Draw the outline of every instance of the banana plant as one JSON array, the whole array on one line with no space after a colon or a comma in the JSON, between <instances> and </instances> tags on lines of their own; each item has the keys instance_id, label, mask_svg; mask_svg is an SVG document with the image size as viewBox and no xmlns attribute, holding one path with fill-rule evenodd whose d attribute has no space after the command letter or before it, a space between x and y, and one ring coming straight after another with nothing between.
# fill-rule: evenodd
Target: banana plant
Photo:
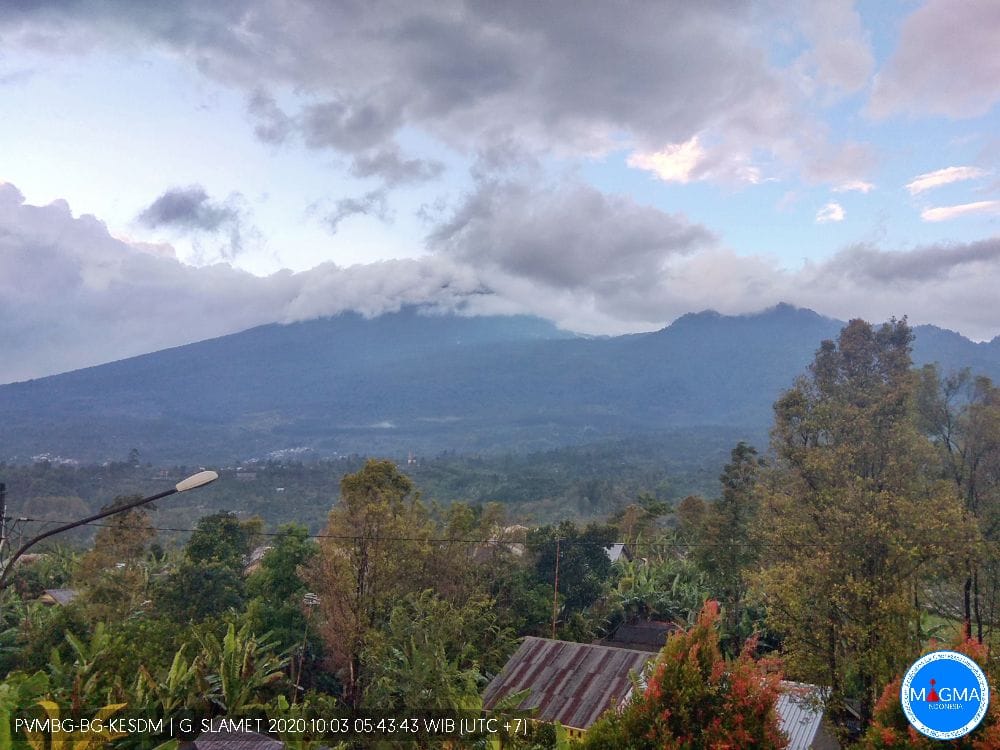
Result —
<instances>
[{"instance_id":1,"label":"banana plant","mask_svg":"<svg viewBox=\"0 0 1000 750\"><path fill-rule=\"evenodd\" d=\"M199 659L208 676L209 683L213 689L212 700L230 715L261 702L261 694L271 685L283 679L287 658L280 658L273 653L274 644L266 640L260 640L250 632L250 624L246 623L237 630L235 623L230 623L221 642L214 634L206 634L199 637L202 649Z\"/></svg>"},{"instance_id":2,"label":"banana plant","mask_svg":"<svg viewBox=\"0 0 1000 750\"><path fill-rule=\"evenodd\" d=\"M24 673L16 672L9 675L0 683L0 750L9 750L12 746L12 739L11 730L14 713L46 693L48 686L48 676L40 671L30 676Z\"/></svg>"},{"instance_id":3,"label":"banana plant","mask_svg":"<svg viewBox=\"0 0 1000 750\"><path fill-rule=\"evenodd\" d=\"M207 681L202 673L196 660L188 661L185 652L188 645L184 645L175 654L170 667L162 678L155 676L145 666L140 665L133 692L136 698L137 705L162 710L162 715L168 716L182 709L194 709L204 704L204 697L208 689Z\"/></svg>"},{"instance_id":4,"label":"banana plant","mask_svg":"<svg viewBox=\"0 0 1000 750\"><path fill-rule=\"evenodd\" d=\"M32 750L99 750L113 740L123 737L127 733L120 731L112 731L108 721L128 704L120 703L107 705L99 709L93 717L94 726L101 726L101 730L65 732L61 731L45 732L38 730L30 730L25 732L26 741ZM43 700L34 704L40 707L50 721L54 723L60 719L60 708L55 702Z\"/></svg>"}]
</instances>

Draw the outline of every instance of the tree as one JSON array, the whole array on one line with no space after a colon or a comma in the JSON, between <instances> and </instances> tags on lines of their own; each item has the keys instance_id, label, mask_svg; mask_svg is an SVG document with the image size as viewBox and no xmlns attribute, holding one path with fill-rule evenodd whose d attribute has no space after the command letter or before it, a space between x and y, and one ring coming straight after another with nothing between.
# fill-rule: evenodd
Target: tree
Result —
<instances>
[{"instance_id":1,"label":"tree","mask_svg":"<svg viewBox=\"0 0 1000 750\"><path fill-rule=\"evenodd\" d=\"M789 742L780 731L776 709L780 676L752 657L755 645L751 640L735 660L726 661L721 653L718 636L719 612L717 602L708 602L693 627L686 632L670 636L655 662L644 690L637 689L622 712L609 711L589 729L583 747L593 750L615 750L626 747L635 750L715 750L719 748L755 748L759 750L781 750Z\"/></svg>"},{"instance_id":2,"label":"tree","mask_svg":"<svg viewBox=\"0 0 1000 750\"><path fill-rule=\"evenodd\" d=\"M303 597L307 591L306 585L299 574L300 569L309 562L318 550L317 544L309 539L307 527L291 524L280 528L272 543L272 548L266 552L258 569L247 577L247 594L256 601L251 608L255 614L255 626L258 632L267 632L278 644L282 651L301 644L306 623L302 607Z\"/></svg>"},{"instance_id":3,"label":"tree","mask_svg":"<svg viewBox=\"0 0 1000 750\"><path fill-rule=\"evenodd\" d=\"M975 529L967 523L953 487L927 472L935 460L930 445L921 437L912 420L915 380L909 369L912 335L905 321L893 321L877 328L855 319L842 330L837 342L824 340L808 373L776 402L772 439L777 465L765 474L759 525L765 570L757 578L772 628L784 635L784 649L790 671L800 678L831 686L834 705L849 695L859 700L863 724L867 725L880 690L919 650L919 593L930 572L954 569L955 553L975 543Z\"/></svg>"},{"instance_id":4,"label":"tree","mask_svg":"<svg viewBox=\"0 0 1000 750\"><path fill-rule=\"evenodd\" d=\"M78 586L83 589L90 618L107 621L118 621L141 607L148 597L149 571L145 563L147 547L156 536L146 508L136 508L111 516L106 524L98 530L92 548L80 558L77 576ZM123 496L115 499L113 506L140 499L140 496Z\"/></svg>"},{"instance_id":5,"label":"tree","mask_svg":"<svg viewBox=\"0 0 1000 750\"><path fill-rule=\"evenodd\" d=\"M485 672L497 672L512 650L513 638L498 627L489 600L475 600L456 606L435 596L431 591L408 595L393 608L386 628L370 639L362 657L371 679L365 697L368 706L385 710L478 709L481 705L479 694L486 680Z\"/></svg>"},{"instance_id":6,"label":"tree","mask_svg":"<svg viewBox=\"0 0 1000 750\"><path fill-rule=\"evenodd\" d=\"M368 637L387 621L395 602L408 592L432 587L434 583L428 571L434 527L424 506L412 494L413 484L389 461L369 460L359 472L346 475L341 482L340 502L331 510L318 553L307 569L306 579L312 589L320 594L319 617L328 660L344 685L344 701L353 708L362 705L368 679L362 656Z\"/></svg>"},{"instance_id":7,"label":"tree","mask_svg":"<svg viewBox=\"0 0 1000 750\"><path fill-rule=\"evenodd\" d=\"M179 622L191 622L222 614L228 610L242 608L246 598L246 582L243 575L243 569L262 524L257 517L242 522L232 513L222 512L200 518L184 550L184 558L159 586L154 599L158 610Z\"/></svg>"},{"instance_id":8,"label":"tree","mask_svg":"<svg viewBox=\"0 0 1000 750\"><path fill-rule=\"evenodd\" d=\"M726 464L720 477L723 490L721 498L706 508L694 549L694 560L707 573L709 589L723 606L724 650L731 655L739 652L743 641L752 633L740 631L747 590L746 572L756 567L759 557L759 546L754 529L758 515L757 480L764 463L752 446L741 441L731 452L731 461Z\"/></svg>"},{"instance_id":9,"label":"tree","mask_svg":"<svg viewBox=\"0 0 1000 750\"><path fill-rule=\"evenodd\" d=\"M938 453L942 475L953 481L967 512L974 518L987 542L1000 542L1000 390L986 377L973 377L968 369L942 378L935 365L927 365L921 372L918 409L921 430L933 441ZM984 642L984 630L996 622L997 595L1000 559L986 547L978 557L970 552L965 561L965 578L962 591L962 610L960 616L965 626L965 638L972 638L974 624L977 641ZM947 591L937 602L939 607L946 608L951 592Z\"/></svg>"},{"instance_id":10,"label":"tree","mask_svg":"<svg viewBox=\"0 0 1000 750\"><path fill-rule=\"evenodd\" d=\"M537 579L552 587L555 583L556 559L558 549L559 569L559 603L569 611L583 611L601 597L604 592L611 573L611 561L604 549L615 542L615 531L614 527L592 524L581 530L572 521L565 521L555 526L548 526L533 530L529 534L527 540L528 547L535 553L535 571Z\"/></svg>"}]
</instances>

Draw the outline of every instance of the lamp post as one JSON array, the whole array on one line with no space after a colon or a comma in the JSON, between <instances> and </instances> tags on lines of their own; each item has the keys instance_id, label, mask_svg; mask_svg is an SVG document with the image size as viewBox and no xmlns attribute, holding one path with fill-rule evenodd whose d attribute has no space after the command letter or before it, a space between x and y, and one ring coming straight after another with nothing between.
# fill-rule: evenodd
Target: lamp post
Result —
<instances>
[{"instance_id":1,"label":"lamp post","mask_svg":"<svg viewBox=\"0 0 1000 750\"><path fill-rule=\"evenodd\" d=\"M73 522L68 523L42 533L29 540L16 550L7 563L0 578L0 594L4 591L9 584L9 577L17 560L29 549L39 542L52 536L101 519L163 498L175 494L199 488L217 480L219 475L213 471L202 471L186 478L169 490L115 507Z\"/></svg>"}]
</instances>

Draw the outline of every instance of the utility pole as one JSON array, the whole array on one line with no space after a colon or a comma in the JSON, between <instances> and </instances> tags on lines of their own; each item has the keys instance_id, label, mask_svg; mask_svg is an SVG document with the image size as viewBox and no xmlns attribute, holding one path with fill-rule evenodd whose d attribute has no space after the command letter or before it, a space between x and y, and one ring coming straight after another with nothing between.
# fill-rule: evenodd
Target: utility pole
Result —
<instances>
[{"instance_id":1,"label":"utility pole","mask_svg":"<svg viewBox=\"0 0 1000 750\"><path fill-rule=\"evenodd\" d=\"M2 564L4 554L4 550L7 540L7 525L6 502L6 484L0 481L0 564Z\"/></svg>"},{"instance_id":2,"label":"utility pole","mask_svg":"<svg viewBox=\"0 0 1000 750\"><path fill-rule=\"evenodd\" d=\"M560 538L557 534L556 540L555 569L553 599L553 607L551 627L553 641L556 636L556 626L558 610L558 593L559 571L560 549Z\"/></svg>"}]
</instances>

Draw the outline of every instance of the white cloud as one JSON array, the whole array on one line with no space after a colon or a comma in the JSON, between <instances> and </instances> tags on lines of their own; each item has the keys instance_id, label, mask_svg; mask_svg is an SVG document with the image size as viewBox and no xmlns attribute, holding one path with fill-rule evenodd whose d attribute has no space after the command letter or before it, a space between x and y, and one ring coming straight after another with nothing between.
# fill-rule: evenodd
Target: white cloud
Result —
<instances>
[{"instance_id":1,"label":"white cloud","mask_svg":"<svg viewBox=\"0 0 1000 750\"><path fill-rule=\"evenodd\" d=\"M989 173L979 168L970 166L957 166L942 169L919 175L905 186L912 196L930 189L960 181L975 179L985 176Z\"/></svg>"},{"instance_id":2,"label":"white cloud","mask_svg":"<svg viewBox=\"0 0 1000 750\"><path fill-rule=\"evenodd\" d=\"M985 114L1000 101L1000 57L996 43L1000 36L1000 4L993 0L928 0L907 18L902 26L898 48L877 77L869 107L875 117L886 117L897 113L932 114L954 117L972 117Z\"/></svg>"},{"instance_id":3,"label":"white cloud","mask_svg":"<svg viewBox=\"0 0 1000 750\"><path fill-rule=\"evenodd\" d=\"M852 180L839 184L833 188L833 192L841 193L846 192L860 192L866 194L872 191L876 187L873 183L861 180Z\"/></svg>"},{"instance_id":4,"label":"white cloud","mask_svg":"<svg viewBox=\"0 0 1000 750\"><path fill-rule=\"evenodd\" d=\"M928 222L940 222L970 215L1000 213L1000 200L989 200L949 206L925 208L921 213L921 219Z\"/></svg>"},{"instance_id":5,"label":"white cloud","mask_svg":"<svg viewBox=\"0 0 1000 750\"><path fill-rule=\"evenodd\" d=\"M824 223L839 222L845 219L845 212L843 208L839 203L834 202L830 202L825 205L817 212L815 220L818 223Z\"/></svg>"},{"instance_id":6,"label":"white cloud","mask_svg":"<svg viewBox=\"0 0 1000 750\"><path fill-rule=\"evenodd\" d=\"M751 164L748 157L726 144L721 144L711 152L702 145L700 136L696 135L682 143L670 144L661 150L653 152L636 152L630 155L627 161L628 166L652 172L658 178L667 182L687 183L698 180L716 180L726 182L758 184L762 181L760 170Z\"/></svg>"},{"instance_id":7,"label":"white cloud","mask_svg":"<svg viewBox=\"0 0 1000 750\"><path fill-rule=\"evenodd\" d=\"M139 249L110 236L104 224L92 217L74 217L64 201L41 207L27 205L14 186L0 186L0 338L4 343L0 382L50 374L225 334L270 322L291 322L352 310L371 316L413 304L477 314L529 313L548 317L567 329L590 333L619 333L656 328L687 312L709 308L733 314L750 312L785 301L844 319L859 316L874 320L907 314L914 323L933 322L981 339L998 334L996 291L1000 286L1000 238L893 252L866 245L846 248L825 261L790 270L768 255L740 255L722 246L707 228L618 196L608 196L582 185L537 185L484 182L428 240L434 252L421 258L343 267L328 262L302 273L284 271L260 278L223 264L195 268L157 250Z\"/></svg>"},{"instance_id":8,"label":"white cloud","mask_svg":"<svg viewBox=\"0 0 1000 750\"><path fill-rule=\"evenodd\" d=\"M813 0L798 5L797 11L799 26L811 46L798 63L812 74L819 82L843 93L852 93L867 85L874 70L874 59L869 38L863 27L860 15L855 8L853 0ZM779 7L786 11L790 6L782 3Z\"/></svg>"},{"instance_id":9,"label":"white cloud","mask_svg":"<svg viewBox=\"0 0 1000 750\"><path fill-rule=\"evenodd\" d=\"M689 140L682 143L672 144L657 152L637 153L630 155L627 161L628 166L653 172L661 181L687 183L695 179L695 170L705 159L705 149L700 145L698 136L694 136Z\"/></svg>"}]
</instances>

